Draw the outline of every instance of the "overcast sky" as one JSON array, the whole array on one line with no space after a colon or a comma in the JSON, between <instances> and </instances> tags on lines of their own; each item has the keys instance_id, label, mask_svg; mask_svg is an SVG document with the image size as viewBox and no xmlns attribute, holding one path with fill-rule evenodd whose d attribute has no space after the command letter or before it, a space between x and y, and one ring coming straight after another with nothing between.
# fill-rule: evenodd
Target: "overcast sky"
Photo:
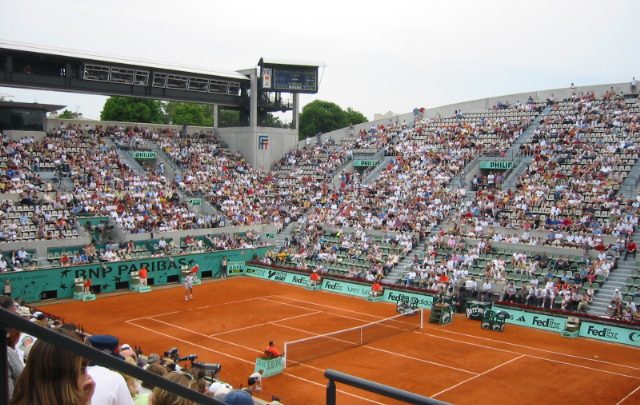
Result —
<instances>
[{"instance_id":1,"label":"overcast sky","mask_svg":"<svg viewBox=\"0 0 640 405\"><path fill-rule=\"evenodd\" d=\"M319 94L302 96L303 105L317 98L358 110L371 119L374 113L406 113L419 106L430 107L492 96L563 87L631 81L632 76L640 77L640 1L543 0L529 1L442 0L430 1L387 0L383 1L300 1L131 0L0 0L0 39L136 59L143 59L230 71L254 67L261 57L323 62ZM6 88L0 88L0 92L14 95L13 100L64 104L90 118L98 118L106 97Z\"/></svg>"}]
</instances>

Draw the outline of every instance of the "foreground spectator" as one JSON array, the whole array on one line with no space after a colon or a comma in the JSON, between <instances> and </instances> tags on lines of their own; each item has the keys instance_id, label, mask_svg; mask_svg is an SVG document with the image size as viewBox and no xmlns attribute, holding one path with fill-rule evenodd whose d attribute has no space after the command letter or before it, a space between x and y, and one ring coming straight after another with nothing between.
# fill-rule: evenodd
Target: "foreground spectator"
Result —
<instances>
[{"instance_id":1,"label":"foreground spectator","mask_svg":"<svg viewBox=\"0 0 640 405\"><path fill-rule=\"evenodd\" d=\"M195 405L194 402L158 387L155 387L152 393L149 397L149 405ZM195 380L192 375L180 372L172 371L165 377L173 382L189 388L195 388Z\"/></svg>"},{"instance_id":2,"label":"foreground spectator","mask_svg":"<svg viewBox=\"0 0 640 405\"><path fill-rule=\"evenodd\" d=\"M54 404L87 405L92 404L92 399L95 389L95 383L92 378L87 372L86 361L81 357L71 352L50 344L42 340L38 340L33 346L29 360L23 372L17 382L12 400L10 405L47 405ZM59 330L70 337L76 336L71 332Z\"/></svg>"}]
</instances>

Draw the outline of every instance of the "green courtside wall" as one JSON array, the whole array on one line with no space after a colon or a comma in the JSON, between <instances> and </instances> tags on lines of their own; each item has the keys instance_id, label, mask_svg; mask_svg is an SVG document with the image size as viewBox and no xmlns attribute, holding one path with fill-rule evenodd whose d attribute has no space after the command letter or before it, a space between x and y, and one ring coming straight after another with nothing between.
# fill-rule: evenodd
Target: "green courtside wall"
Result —
<instances>
[{"instance_id":1,"label":"green courtside wall","mask_svg":"<svg viewBox=\"0 0 640 405\"><path fill-rule=\"evenodd\" d=\"M515 308L494 305L492 310L508 312L509 316L506 323L560 333L565 329L566 317L522 310ZM583 320L579 336L640 347L640 330L596 323ZM261 278L293 285L306 286L309 281L309 276L301 274L266 268L246 266L243 270L239 264L233 275L242 275ZM396 304L401 301L405 301L423 308L431 308L434 299L433 295L416 292L409 292L386 287L384 290L383 301ZM370 285L329 279L323 279L322 290L343 294L362 297L367 297L370 290Z\"/></svg>"},{"instance_id":2,"label":"green courtside wall","mask_svg":"<svg viewBox=\"0 0 640 405\"><path fill-rule=\"evenodd\" d=\"M130 272L139 270L145 264L149 271L148 278L153 280L153 285L163 285L168 283L168 276L179 276L181 267L199 265L200 273L204 271L212 271L212 277L216 278L220 276L220 263L225 255L229 261L249 261L256 255L262 257L271 246L251 249L242 249L158 257L114 262L94 263L87 265L49 268L17 272L9 272L0 274L0 285L4 285L4 279L10 279L13 299L29 302L36 302L41 300L45 291L57 290L57 299L73 298L74 278L91 278L93 286L100 285L101 293L116 292L116 283L130 281Z\"/></svg>"}]
</instances>

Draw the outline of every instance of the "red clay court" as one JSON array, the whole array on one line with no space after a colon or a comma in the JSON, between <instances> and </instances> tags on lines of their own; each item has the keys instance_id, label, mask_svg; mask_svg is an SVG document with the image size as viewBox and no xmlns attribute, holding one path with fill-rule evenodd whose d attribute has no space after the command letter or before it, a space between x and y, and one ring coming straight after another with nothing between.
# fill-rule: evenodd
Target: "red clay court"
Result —
<instances>
[{"instance_id":1,"label":"red clay court","mask_svg":"<svg viewBox=\"0 0 640 405\"><path fill-rule=\"evenodd\" d=\"M276 393L286 405L309 404L324 404L326 382L323 371L329 368L455 404L535 404L565 401L580 404L640 404L640 349L581 338L573 339L562 338L559 334L508 325L503 333L482 330L478 322L457 314L453 323L445 326L429 324L426 311L424 329L403 333L287 368L283 374L265 379L263 392L256 396L269 400ZM162 353L172 346L178 347L181 355L198 354L200 361L223 363L221 379L237 387L246 382L256 359L272 339L281 350L285 342L357 326L397 315L395 306L387 303L372 303L362 299L305 289L253 278L238 277L194 286L194 301L185 302L183 287L163 288L144 294L129 293L98 297L97 301L85 302L70 301L48 305L46 311L84 326L89 333L109 333L119 337L121 342L142 347L145 353ZM385 404L393 401L375 394L338 384L338 404Z\"/></svg>"}]
</instances>

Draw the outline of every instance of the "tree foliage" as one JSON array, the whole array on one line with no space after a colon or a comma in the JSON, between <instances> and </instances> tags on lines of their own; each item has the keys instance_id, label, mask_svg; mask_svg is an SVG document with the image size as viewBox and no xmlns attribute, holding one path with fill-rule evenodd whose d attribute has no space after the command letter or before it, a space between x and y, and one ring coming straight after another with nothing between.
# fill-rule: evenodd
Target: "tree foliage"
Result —
<instances>
[{"instance_id":1,"label":"tree foliage","mask_svg":"<svg viewBox=\"0 0 640 405\"><path fill-rule=\"evenodd\" d=\"M320 100L315 100L304 107L300 117L300 140L315 135L319 132L324 133L349 126L351 124L356 124L367 121L366 117L361 113L350 108L345 111L341 107L334 103Z\"/></svg>"},{"instance_id":2,"label":"tree foliage","mask_svg":"<svg viewBox=\"0 0 640 405\"><path fill-rule=\"evenodd\" d=\"M149 99L142 99L129 97L113 96L107 99L100 116L101 120L108 121L121 121L130 122L153 123L168 123L167 117L163 110L163 104L161 101Z\"/></svg>"},{"instance_id":3,"label":"tree foliage","mask_svg":"<svg viewBox=\"0 0 640 405\"><path fill-rule=\"evenodd\" d=\"M368 121L366 117L360 112L355 110L350 107L348 107L345 112L347 116L347 120L350 124L354 125L366 122Z\"/></svg>"},{"instance_id":4,"label":"tree foliage","mask_svg":"<svg viewBox=\"0 0 640 405\"><path fill-rule=\"evenodd\" d=\"M77 118L77 114L67 109L66 109L61 113L59 114L57 118L62 119L73 119Z\"/></svg>"},{"instance_id":5,"label":"tree foliage","mask_svg":"<svg viewBox=\"0 0 640 405\"><path fill-rule=\"evenodd\" d=\"M189 125L211 127L213 126L213 105L195 103L181 102L167 102L165 109L170 123L176 125Z\"/></svg>"}]
</instances>

